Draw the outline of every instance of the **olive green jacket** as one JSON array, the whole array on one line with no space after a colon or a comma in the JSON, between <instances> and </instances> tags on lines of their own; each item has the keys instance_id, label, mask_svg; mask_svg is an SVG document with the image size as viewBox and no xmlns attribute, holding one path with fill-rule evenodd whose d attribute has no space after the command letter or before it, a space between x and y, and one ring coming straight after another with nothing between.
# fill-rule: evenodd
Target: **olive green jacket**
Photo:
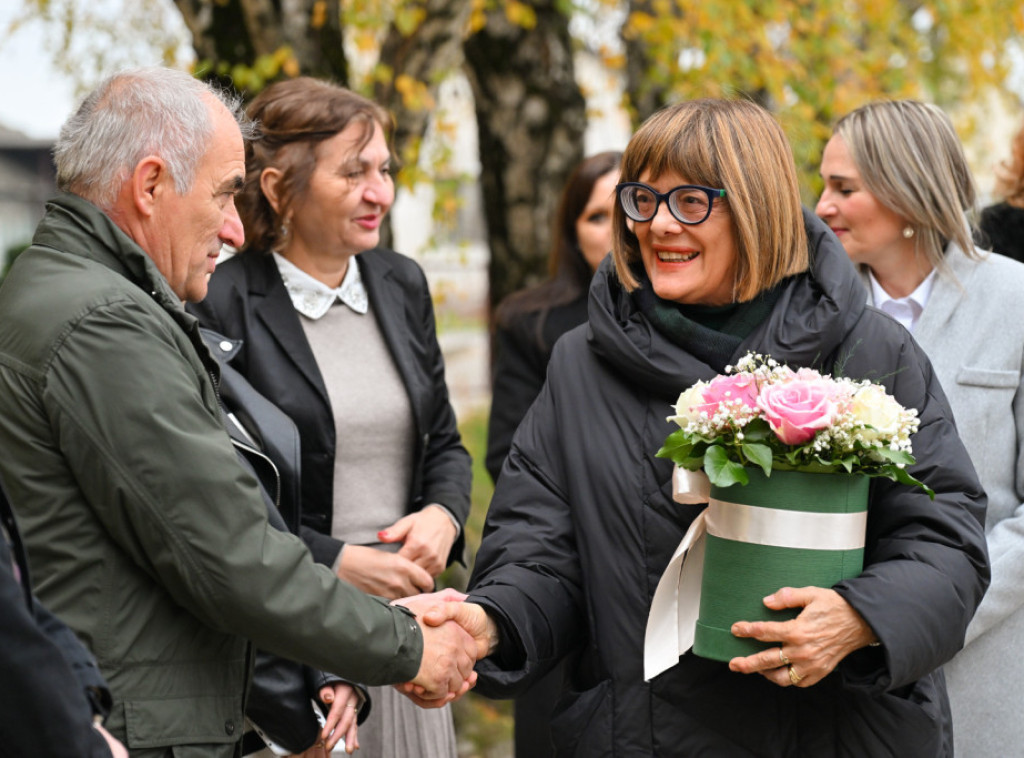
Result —
<instances>
[{"instance_id":1,"label":"olive green jacket","mask_svg":"<svg viewBox=\"0 0 1024 758\"><path fill-rule=\"evenodd\" d=\"M299 539L269 527L257 481L240 466L219 415L216 393L217 366L202 343L195 319L188 315L148 256L94 206L75 195L61 194L50 203L32 244L19 258L0 290L0 475L23 527L38 594L93 650L115 699L108 728L131 749L179 745L210 746L201 755L235 756L242 727L244 693L251 669L251 641L261 648L367 684L404 682L416 676L422 652L422 633L408 613L358 591L315 563Z\"/></svg>"}]
</instances>

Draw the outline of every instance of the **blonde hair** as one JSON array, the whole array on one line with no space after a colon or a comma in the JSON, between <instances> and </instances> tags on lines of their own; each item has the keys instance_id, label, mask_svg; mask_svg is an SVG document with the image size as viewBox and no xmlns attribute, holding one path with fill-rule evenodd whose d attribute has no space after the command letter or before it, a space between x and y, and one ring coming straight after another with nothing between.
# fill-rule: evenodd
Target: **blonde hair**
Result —
<instances>
[{"instance_id":1,"label":"blonde hair","mask_svg":"<svg viewBox=\"0 0 1024 758\"><path fill-rule=\"evenodd\" d=\"M787 277L808 269L808 247L792 150L779 124L765 109L749 101L706 98L680 103L660 110L643 123L624 150L620 181L638 181L645 172L652 181L667 172L676 173L691 183L727 190L725 197L714 202L727 204L739 255L732 299L743 303ZM613 220L613 257L618 277L628 292L640 286L629 267L641 258L638 241L628 227L621 207L616 203Z\"/></svg>"},{"instance_id":2,"label":"blonde hair","mask_svg":"<svg viewBox=\"0 0 1024 758\"><path fill-rule=\"evenodd\" d=\"M912 100L874 102L852 111L837 122L834 131L844 142L867 190L881 203L905 219L915 233L915 245L933 267L946 270L944 251L948 242L955 242L968 257L976 258L969 215L974 213L977 194L974 182L960 141L947 115L937 106Z\"/></svg>"}]
</instances>

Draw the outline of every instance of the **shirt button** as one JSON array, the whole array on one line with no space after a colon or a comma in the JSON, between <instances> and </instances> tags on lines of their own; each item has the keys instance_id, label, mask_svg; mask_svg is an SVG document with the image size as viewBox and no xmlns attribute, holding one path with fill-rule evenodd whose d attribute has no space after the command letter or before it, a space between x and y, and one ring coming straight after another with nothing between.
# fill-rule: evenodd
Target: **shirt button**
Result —
<instances>
[{"instance_id":1,"label":"shirt button","mask_svg":"<svg viewBox=\"0 0 1024 758\"><path fill-rule=\"evenodd\" d=\"M224 726L226 734L230 736L234 734L235 730L235 723L231 720L226 721Z\"/></svg>"},{"instance_id":2,"label":"shirt button","mask_svg":"<svg viewBox=\"0 0 1024 758\"><path fill-rule=\"evenodd\" d=\"M222 351L226 352L230 351L232 347L232 343L226 340L219 342L219 346Z\"/></svg>"}]
</instances>

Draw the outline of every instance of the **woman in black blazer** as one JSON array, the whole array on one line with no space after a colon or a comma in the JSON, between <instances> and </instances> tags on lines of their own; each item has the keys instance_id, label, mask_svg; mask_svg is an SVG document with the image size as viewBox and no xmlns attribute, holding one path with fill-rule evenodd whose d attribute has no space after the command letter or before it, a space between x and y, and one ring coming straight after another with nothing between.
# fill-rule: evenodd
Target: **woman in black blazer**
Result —
<instances>
[{"instance_id":1,"label":"woman in black blazer","mask_svg":"<svg viewBox=\"0 0 1024 758\"><path fill-rule=\"evenodd\" d=\"M386 110L346 89L307 77L274 84L253 101L248 114L259 124L261 135L246 146L247 178L237 202L247 238L243 250L216 268L206 300L191 307L203 325L243 344L231 363L256 389L290 415L301 433L302 535L318 561L333 566L338 575L366 592L394 599L433 589L435 577L461 555L471 480L471 461L461 442L445 382L443 360L436 336L432 302L424 273L414 261L389 250L377 249L380 226L394 199L389 142L392 124ZM422 711L390 688L373 689L374 709L359 731L360 755L399 758L408 755L456 758L450 708Z\"/></svg>"}]
</instances>

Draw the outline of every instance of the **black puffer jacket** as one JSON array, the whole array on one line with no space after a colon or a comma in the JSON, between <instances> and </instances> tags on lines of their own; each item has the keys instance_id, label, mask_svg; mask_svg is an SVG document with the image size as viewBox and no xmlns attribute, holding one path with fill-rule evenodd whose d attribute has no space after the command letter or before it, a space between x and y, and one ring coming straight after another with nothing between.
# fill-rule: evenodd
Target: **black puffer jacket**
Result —
<instances>
[{"instance_id":1,"label":"black puffer jacket","mask_svg":"<svg viewBox=\"0 0 1024 758\"><path fill-rule=\"evenodd\" d=\"M831 373L839 362L846 376L879 380L903 405L919 409L922 425L914 438L915 474L937 492L933 502L920 490L877 479L872 481L864 573L835 587L873 628L882 645L854 652L827 678L809 689L781 688L760 676L731 673L725 664L685 655L676 666L645 684L642 666L644 631L654 589L673 551L700 508L675 504L671 497L671 463L654 455L673 426L665 420L681 389L717 373L654 330L618 283L608 260L600 268L591 287L589 325L568 333L555 348L546 386L516 434L492 502L471 585L473 599L486 605L498 620L503 640L502 654L479 663L480 691L493 696L511 695L572 649L583 652L553 729L562 755L595 756L950 756L949 711L941 672L932 673L960 648L967 625L987 586L988 570L983 529L985 498L955 429L947 402L924 354L897 322L865 305L865 293L838 241L814 217L807 216L812 256L810 272L788 280L771 314L737 350L736 359L752 349L797 367L810 365Z\"/></svg>"}]
</instances>

